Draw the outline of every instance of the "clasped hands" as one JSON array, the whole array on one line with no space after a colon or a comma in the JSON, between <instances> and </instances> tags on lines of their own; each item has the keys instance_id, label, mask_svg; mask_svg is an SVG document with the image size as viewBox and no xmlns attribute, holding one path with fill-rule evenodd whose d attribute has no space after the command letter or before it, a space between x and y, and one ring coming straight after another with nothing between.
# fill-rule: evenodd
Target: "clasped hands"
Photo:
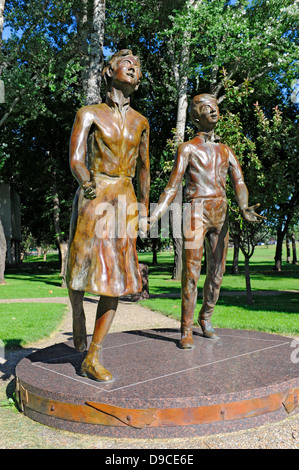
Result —
<instances>
[{"instance_id":1,"label":"clasped hands","mask_svg":"<svg viewBox=\"0 0 299 470\"><path fill-rule=\"evenodd\" d=\"M148 233L153 225L158 221L158 217L156 216L152 216L148 217L144 216L139 219L139 231L142 238L146 238Z\"/></svg>"},{"instance_id":2,"label":"clasped hands","mask_svg":"<svg viewBox=\"0 0 299 470\"><path fill-rule=\"evenodd\" d=\"M94 172L92 171L90 171L90 181L85 182L82 186L83 190L84 196L86 199L95 199L96 197L96 183L94 179Z\"/></svg>"},{"instance_id":3,"label":"clasped hands","mask_svg":"<svg viewBox=\"0 0 299 470\"><path fill-rule=\"evenodd\" d=\"M148 233L157 220L158 220L157 217L153 217L142 216L139 220L139 231L140 235L142 238L146 238Z\"/></svg>"}]
</instances>

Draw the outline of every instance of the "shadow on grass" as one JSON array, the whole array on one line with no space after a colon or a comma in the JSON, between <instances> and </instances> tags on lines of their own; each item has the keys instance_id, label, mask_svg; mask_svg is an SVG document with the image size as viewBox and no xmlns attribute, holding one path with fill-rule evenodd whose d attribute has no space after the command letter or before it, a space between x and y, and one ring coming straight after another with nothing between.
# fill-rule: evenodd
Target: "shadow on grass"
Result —
<instances>
[{"instance_id":1,"label":"shadow on grass","mask_svg":"<svg viewBox=\"0 0 299 470\"><path fill-rule=\"evenodd\" d=\"M7 275L6 278L7 280L12 279L22 281L22 280L26 281L42 283L46 284L50 286L61 287L61 285L62 281L50 280L45 276L46 277L40 276L34 276L26 277L26 279L21 277L20 275L16 276Z\"/></svg>"},{"instance_id":2,"label":"shadow on grass","mask_svg":"<svg viewBox=\"0 0 299 470\"><path fill-rule=\"evenodd\" d=\"M220 296L216 305L216 307L241 308L249 313L254 312L260 313L267 312L298 315L298 322L299 320L299 293L279 293L274 295L270 293L266 295L262 294L258 295L253 293L254 304L248 305L246 295L242 292L234 292L234 294L226 295L224 291ZM174 314L174 309L180 307L181 301L179 295L150 295L151 298L140 302L143 305L166 314ZM202 304L202 297L201 292L199 292L195 311L197 312Z\"/></svg>"},{"instance_id":3,"label":"shadow on grass","mask_svg":"<svg viewBox=\"0 0 299 470\"><path fill-rule=\"evenodd\" d=\"M235 295L221 295L220 293L220 298L218 300L217 305L221 306L232 307L240 307L246 310L259 312L260 311L276 312L280 312L288 314L298 314L298 321L299 319L299 293L283 293L276 295L271 295L271 292L267 295L264 294L260 295L253 293L253 297L254 303L250 305L247 304L246 296L240 295L237 291Z\"/></svg>"},{"instance_id":4,"label":"shadow on grass","mask_svg":"<svg viewBox=\"0 0 299 470\"><path fill-rule=\"evenodd\" d=\"M12 338L4 341L4 356L0 364L0 369L1 373L0 382L8 380L12 375L15 375L15 368L18 363L24 358L28 356L33 353L37 353L39 351L42 353L44 349L43 347L39 348L35 347L26 346L22 344L23 340L20 338ZM65 341L72 339L72 332L65 332L66 339ZM72 352L72 354L75 348L69 347Z\"/></svg>"},{"instance_id":5,"label":"shadow on grass","mask_svg":"<svg viewBox=\"0 0 299 470\"><path fill-rule=\"evenodd\" d=\"M22 339L18 339L14 338L16 339L8 340L4 341L4 356L0 364L0 370L2 374L0 380L0 382L8 380L11 376L15 374L15 368L18 362L25 357L36 350L32 348L24 348L22 345Z\"/></svg>"},{"instance_id":6,"label":"shadow on grass","mask_svg":"<svg viewBox=\"0 0 299 470\"><path fill-rule=\"evenodd\" d=\"M12 280L24 281L43 283L48 285L57 287L61 287L61 282L59 262L54 260L45 262L41 261L37 261L25 262L17 266L8 266L5 271L5 277L7 281Z\"/></svg>"},{"instance_id":7,"label":"shadow on grass","mask_svg":"<svg viewBox=\"0 0 299 470\"><path fill-rule=\"evenodd\" d=\"M46 261L46 262L38 260L39 261L24 262L16 266L8 266L6 269L7 273L20 274L25 274L23 273L32 274L38 274L41 270L47 273L56 273L59 269L59 260Z\"/></svg>"}]
</instances>

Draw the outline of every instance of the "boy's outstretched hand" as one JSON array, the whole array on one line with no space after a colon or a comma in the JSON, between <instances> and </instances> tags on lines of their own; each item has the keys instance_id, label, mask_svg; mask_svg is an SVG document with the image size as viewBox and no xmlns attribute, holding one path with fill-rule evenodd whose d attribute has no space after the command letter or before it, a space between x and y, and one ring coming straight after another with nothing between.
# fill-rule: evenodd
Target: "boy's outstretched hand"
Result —
<instances>
[{"instance_id":1,"label":"boy's outstretched hand","mask_svg":"<svg viewBox=\"0 0 299 470\"><path fill-rule=\"evenodd\" d=\"M249 222L261 222L262 220L266 220L266 217L262 216L255 212L255 209L259 207L260 205L259 203L255 205L250 207L245 208L242 210L242 214L245 220Z\"/></svg>"}]
</instances>

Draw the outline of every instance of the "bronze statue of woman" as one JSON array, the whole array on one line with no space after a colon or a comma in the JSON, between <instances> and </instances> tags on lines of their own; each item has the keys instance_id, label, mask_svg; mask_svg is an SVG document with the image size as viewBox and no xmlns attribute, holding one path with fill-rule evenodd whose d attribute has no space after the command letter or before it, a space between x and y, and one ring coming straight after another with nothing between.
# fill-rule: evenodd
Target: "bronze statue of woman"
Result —
<instances>
[{"instance_id":1,"label":"bronze statue of woman","mask_svg":"<svg viewBox=\"0 0 299 470\"><path fill-rule=\"evenodd\" d=\"M103 72L107 90L105 103L82 107L77 113L73 127L70 144L70 164L71 170L79 185L74 201L72 218L71 222L67 282L73 315L73 339L75 348L82 353L87 347L85 316L83 305L84 292L88 292L100 295L92 340L86 356L81 366L81 373L85 376L100 381L110 381L113 377L99 361L99 354L104 339L113 321L118 304L119 297L141 291L142 285L136 249L136 237L129 228L136 218L136 214L127 208L138 204L132 182L137 169L138 202L144 209L139 219L139 231L146 233L147 214L149 201L150 171L149 166L149 126L146 118L130 107L130 96L138 87L142 76L139 58L133 55L130 50L122 50L113 55ZM122 215L116 231L115 215Z\"/></svg>"}]
</instances>

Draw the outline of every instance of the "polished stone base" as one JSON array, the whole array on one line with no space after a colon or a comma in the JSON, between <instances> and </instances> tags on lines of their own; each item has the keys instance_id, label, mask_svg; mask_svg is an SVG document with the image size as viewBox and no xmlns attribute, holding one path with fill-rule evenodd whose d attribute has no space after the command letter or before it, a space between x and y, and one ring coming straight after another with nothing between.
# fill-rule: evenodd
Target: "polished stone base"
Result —
<instances>
[{"instance_id":1,"label":"polished stone base","mask_svg":"<svg viewBox=\"0 0 299 470\"><path fill-rule=\"evenodd\" d=\"M196 327L194 333L194 350L183 350L178 348L179 330L167 329L148 330L113 333L107 335L99 360L115 377L111 383L98 382L80 376L80 366L86 353L77 353L71 341L55 345L36 352L20 361L16 368L16 384L24 414L43 424L70 431L104 436L146 438L188 437L230 432L250 428L285 419L289 414L298 412L299 374L298 365L291 360L294 347L291 338L251 331L216 329L219 339L215 340L204 338Z\"/></svg>"}]
</instances>

